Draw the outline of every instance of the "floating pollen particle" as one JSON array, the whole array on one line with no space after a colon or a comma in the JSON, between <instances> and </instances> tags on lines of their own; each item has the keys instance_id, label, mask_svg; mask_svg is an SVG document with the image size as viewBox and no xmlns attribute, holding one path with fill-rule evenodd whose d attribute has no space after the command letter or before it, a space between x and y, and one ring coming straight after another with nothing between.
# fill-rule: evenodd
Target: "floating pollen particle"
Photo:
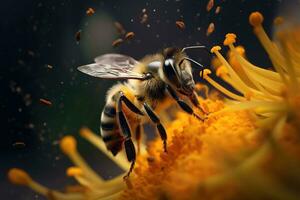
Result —
<instances>
[{"instance_id":1,"label":"floating pollen particle","mask_svg":"<svg viewBox=\"0 0 300 200\"><path fill-rule=\"evenodd\" d=\"M214 4L214 0L209 0L206 7L207 12L208 12L213 8Z\"/></svg>"},{"instance_id":2,"label":"floating pollen particle","mask_svg":"<svg viewBox=\"0 0 300 200\"><path fill-rule=\"evenodd\" d=\"M219 6L217 6L215 12L215 14L219 14L221 10L221 7Z\"/></svg>"},{"instance_id":3,"label":"floating pollen particle","mask_svg":"<svg viewBox=\"0 0 300 200\"><path fill-rule=\"evenodd\" d=\"M141 24L145 24L148 20L148 14L146 13L147 11L145 7L143 10L142 8L142 13L140 18L140 22Z\"/></svg>"},{"instance_id":4,"label":"floating pollen particle","mask_svg":"<svg viewBox=\"0 0 300 200\"><path fill-rule=\"evenodd\" d=\"M49 106L52 106L52 102L48 100L41 98L39 100L41 104Z\"/></svg>"},{"instance_id":5,"label":"floating pollen particle","mask_svg":"<svg viewBox=\"0 0 300 200\"><path fill-rule=\"evenodd\" d=\"M144 13L143 13L141 17L140 22L141 24L145 24L148 20L148 14Z\"/></svg>"},{"instance_id":6,"label":"floating pollen particle","mask_svg":"<svg viewBox=\"0 0 300 200\"><path fill-rule=\"evenodd\" d=\"M44 65L49 69L53 69L53 66L48 64Z\"/></svg>"},{"instance_id":7,"label":"floating pollen particle","mask_svg":"<svg viewBox=\"0 0 300 200\"><path fill-rule=\"evenodd\" d=\"M134 38L135 34L134 32L128 32L127 34L126 32L125 39L126 40L132 40L130 39Z\"/></svg>"},{"instance_id":8,"label":"floating pollen particle","mask_svg":"<svg viewBox=\"0 0 300 200\"><path fill-rule=\"evenodd\" d=\"M210 23L208 26L206 33L207 37L208 36L214 32L215 28L215 27L214 23Z\"/></svg>"},{"instance_id":9,"label":"floating pollen particle","mask_svg":"<svg viewBox=\"0 0 300 200\"><path fill-rule=\"evenodd\" d=\"M16 142L14 142L13 145L13 147L18 149L23 148L27 147L26 146L26 144L24 142L20 141Z\"/></svg>"},{"instance_id":10,"label":"floating pollen particle","mask_svg":"<svg viewBox=\"0 0 300 200\"><path fill-rule=\"evenodd\" d=\"M79 43L81 39L81 35L82 31L80 30L76 32L75 35L75 39L77 43Z\"/></svg>"},{"instance_id":11,"label":"floating pollen particle","mask_svg":"<svg viewBox=\"0 0 300 200\"><path fill-rule=\"evenodd\" d=\"M95 14L95 10L92 8L88 8L86 12L87 15L90 16L94 15Z\"/></svg>"},{"instance_id":12,"label":"floating pollen particle","mask_svg":"<svg viewBox=\"0 0 300 200\"><path fill-rule=\"evenodd\" d=\"M186 29L185 28L185 23L182 21L176 21L176 23L175 23L178 28L182 30Z\"/></svg>"},{"instance_id":13,"label":"floating pollen particle","mask_svg":"<svg viewBox=\"0 0 300 200\"><path fill-rule=\"evenodd\" d=\"M119 38L117 39L112 42L112 46L115 47L117 47L123 43L123 39Z\"/></svg>"}]
</instances>

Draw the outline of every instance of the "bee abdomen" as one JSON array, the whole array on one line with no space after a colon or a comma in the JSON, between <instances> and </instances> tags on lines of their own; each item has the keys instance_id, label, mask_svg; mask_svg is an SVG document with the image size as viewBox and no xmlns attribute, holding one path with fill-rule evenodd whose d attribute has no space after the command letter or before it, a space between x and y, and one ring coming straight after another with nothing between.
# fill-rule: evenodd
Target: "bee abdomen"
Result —
<instances>
[{"instance_id":1,"label":"bee abdomen","mask_svg":"<svg viewBox=\"0 0 300 200\"><path fill-rule=\"evenodd\" d=\"M108 104L110 103L106 104L102 112L101 117L101 123L100 128L101 136L106 145L107 149L111 151L113 155L116 155L122 148L123 138L120 134L118 126L117 128L116 109L114 103Z\"/></svg>"},{"instance_id":2,"label":"bee abdomen","mask_svg":"<svg viewBox=\"0 0 300 200\"><path fill-rule=\"evenodd\" d=\"M116 114L116 110L114 106L110 105L106 105L104 108L103 112L107 117L114 118Z\"/></svg>"}]
</instances>

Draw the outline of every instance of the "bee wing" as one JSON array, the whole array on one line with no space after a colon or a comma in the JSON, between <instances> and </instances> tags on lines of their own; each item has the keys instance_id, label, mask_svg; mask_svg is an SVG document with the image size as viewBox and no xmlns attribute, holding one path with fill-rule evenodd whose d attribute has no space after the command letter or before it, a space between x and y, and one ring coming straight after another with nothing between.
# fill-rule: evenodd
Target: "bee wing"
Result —
<instances>
[{"instance_id":1,"label":"bee wing","mask_svg":"<svg viewBox=\"0 0 300 200\"><path fill-rule=\"evenodd\" d=\"M132 65L135 65L139 63L138 61L133 58L132 57L120 54L105 54L100 56L99 56L94 59L95 62L98 63L126 63L126 64L128 63Z\"/></svg>"},{"instance_id":2,"label":"bee wing","mask_svg":"<svg viewBox=\"0 0 300 200\"><path fill-rule=\"evenodd\" d=\"M97 77L105 79L145 79L145 75L138 73L133 71L133 68L140 63L131 57L119 54L105 54L96 58L95 59L95 63L82 66L78 67L78 70L82 72L91 76Z\"/></svg>"}]
</instances>

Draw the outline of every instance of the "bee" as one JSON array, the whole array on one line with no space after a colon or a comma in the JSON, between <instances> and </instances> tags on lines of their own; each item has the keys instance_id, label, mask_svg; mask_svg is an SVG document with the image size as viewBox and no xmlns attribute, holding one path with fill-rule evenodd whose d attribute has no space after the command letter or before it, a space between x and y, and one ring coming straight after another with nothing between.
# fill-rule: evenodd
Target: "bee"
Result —
<instances>
[{"instance_id":1,"label":"bee","mask_svg":"<svg viewBox=\"0 0 300 200\"><path fill-rule=\"evenodd\" d=\"M164 151L167 152L167 133L158 115L155 110L158 104L166 98L170 97L176 101L180 108L184 111L200 120L204 119L204 114L199 115L195 113L191 106L182 99L182 96L187 97L195 107L201 108L194 88L195 84L192 73L191 63L195 64L203 70L204 66L190 58L186 54L184 50L198 48L205 48L205 46L192 46L181 49L173 47L167 48L161 52L153 55L148 55L138 61L129 56L118 54L105 54L96 58L94 63L78 67L78 70L91 76L106 79L112 79L123 80L124 82L115 84L107 93L106 104L101 114L100 124L100 130L101 136L106 145L107 149L115 156L124 146L127 158L131 165L129 170L124 178L127 178L134 168L136 157L136 152L135 147L132 141L132 130L134 130L135 138L138 142L141 136L142 126L146 118L155 124L157 130L163 142Z\"/></svg>"}]
</instances>

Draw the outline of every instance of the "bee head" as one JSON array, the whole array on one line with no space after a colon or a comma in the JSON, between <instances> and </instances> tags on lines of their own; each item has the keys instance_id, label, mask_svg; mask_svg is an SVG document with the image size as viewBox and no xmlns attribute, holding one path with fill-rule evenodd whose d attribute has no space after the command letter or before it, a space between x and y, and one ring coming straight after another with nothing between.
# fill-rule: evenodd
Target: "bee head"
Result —
<instances>
[{"instance_id":1,"label":"bee head","mask_svg":"<svg viewBox=\"0 0 300 200\"><path fill-rule=\"evenodd\" d=\"M176 48L168 48L163 51L164 60L162 66L163 73L165 77L167 83L169 84L175 89L179 92L188 96L193 94L195 83L193 79L191 66L190 62L186 59L185 60L186 56L180 49Z\"/></svg>"}]
</instances>

